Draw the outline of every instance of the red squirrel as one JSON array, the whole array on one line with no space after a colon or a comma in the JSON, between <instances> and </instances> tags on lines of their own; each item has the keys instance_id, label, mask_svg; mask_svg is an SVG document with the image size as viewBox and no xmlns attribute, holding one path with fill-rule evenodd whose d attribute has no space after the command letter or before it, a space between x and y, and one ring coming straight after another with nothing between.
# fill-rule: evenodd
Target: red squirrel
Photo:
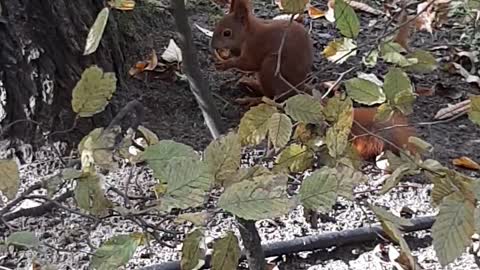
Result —
<instances>
[{"instance_id":1,"label":"red squirrel","mask_svg":"<svg viewBox=\"0 0 480 270\"><path fill-rule=\"evenodd\" d=\"M214 51L216 58L216 68L220 70L235 68L245 72L254 72L258 80L244 79L240 82L258 94L270 98L281 96L287 97L286 92L296 93L291 90L291 85L296 86L298 90L308 90L304 83L313 66L313 45L309 35L302 24L297 21L293 21L287 31L282 50L280 72L284 79L275 75L277 63L278 52L282 42L284 31L290 25L288 20L265 20L255 17L252 12L248 0L232 0L229 12L216 25L210 45ZM376 133L395 144L397 148L373 136L364 136L365 131L356 124L352 126L351 134L354 138L353 144L362 159L370 161L386 149L398 154L398 149L408 144L408 137L415 134L414 129L410 127L398 127L382 131L377 131L383 128L394 125L408 124L407 118L400 114L396 114L387 121L380 124L373 119L376 113L376 108L354 108L354 120L371 132ZM414 152L413 147L408 147L409 151Z\"/></svg>"}]
</instances>

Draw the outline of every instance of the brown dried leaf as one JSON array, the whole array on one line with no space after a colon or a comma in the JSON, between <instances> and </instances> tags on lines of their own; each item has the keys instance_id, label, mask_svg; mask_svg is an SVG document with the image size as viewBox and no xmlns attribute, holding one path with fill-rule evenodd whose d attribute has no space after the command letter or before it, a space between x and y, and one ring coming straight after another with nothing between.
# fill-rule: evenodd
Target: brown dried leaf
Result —
<instances>
[{"instance_id":1,"label":"brown dried leaf","mask_svg":"<svg viewBox=\"0 0 480 270\"><path fill-rule=\"evenodd\" d=\"M424 87L418 86L417 88L416 86L415 93L418 94L420 96L433 96L435 92L435 91L434 87Z\"/></svg>"},{"instance_id":2,"label":"brown dried leaf","mask_svg":"<svg viewBox=\"0 0 480 270\"><path fill-rule=\"evenodd\" d=\"M315 7L316 6L309 5L308 10L308 14L311 19L317 19L322 17L325 16L326 12Z\"/></svg>"},{"instance_id":3,"label":"brown dried leaf","mask_svg":"<svg viewBox=\"0 0 480 270\"><path fill-rule=\"evenodd\" d=\"M365 3L354 1L348 1L347 3L353 8L357 10L365 12L376 15L382 15L383 13L382 11L374 8Z\"/></svg>"},{"instance_id":4,"label":"brown dried leaf","mask_svg":"<svg viewBox=\"0 0 480 270\"><path fill-rule=\"evenodd\" d=\"M137 62L131 69L130 67L129 74L130 76L134 76L145 71L146 70L152 71L153 70L157 67L158 63L158 58L154 49L152 49L152 52L150 56L150 59Z\"/></svg>"},{"instance_id":5,"label":"brown dried leaf","mask_svg":"<svg viewBox=\"0 0 480 270\"><path fill-rule=\"evenodd\" d=\"M452 162L452 164L456 166L461 167L468 169L475 170L480 170L480 165L476 162L469 158L465 156L462 156L462 157L454 159Z\"/></svg>"},{"instance_id":6,"label":"brown dried leaf","mask_svg":"<svg viewBox=\"0 0 480 270\"><path fill-rule=\"evenodd\" d=\"M417 14L420 14L415 21L416 29L420 31L427 31L427 32L431 33L433 32L432 25L433 21L435 18L435 13L433 10L434 5L430 3L432 0L418 4L417 9Z\"/></svg>"}]
</instances>

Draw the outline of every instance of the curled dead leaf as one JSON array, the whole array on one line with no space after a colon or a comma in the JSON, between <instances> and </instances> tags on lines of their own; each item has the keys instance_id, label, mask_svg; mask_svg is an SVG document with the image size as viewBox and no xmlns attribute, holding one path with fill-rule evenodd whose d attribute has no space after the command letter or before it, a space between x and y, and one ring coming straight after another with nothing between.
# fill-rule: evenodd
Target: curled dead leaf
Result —
<instances>
[{"instance_id":1,"label":"curled dead leaf","mask_svg":"<svg viewBox=\"0 0 480 270\"><path fill-rule=\"evenodd\" d=\"M136 63L135 64L131 69L130 67L129 74L130 76L134 76L145 71L146 70L152 71L153 70L157 67L158 63L158 58L156 54L155 50L152 49L152 51L148 60L143 60Z\"/></svg>"},{"instance_id":2,"label":"curled dead leaf","mask_svg":"<svg viewBox=\"0 0 480 270\"><path fill-rule=\"evenodd\" d=\"M316 6L309 5L307 10L308 12L309 17L312 19L317 19L322 17L325 16L326 12L315 7Z\"/></svg>"},{"instance_id":3,"label":"curled dead leaf","mask_svg":"<svg viewBox=\"0 0 480 270\"><path fill-rule=\"evenodd\" d=\"M446 108L440 109L434 117L434 119L444 119L452 117L460 114L464 114L467 113L470 108L471 104L471 100L469 99L458 103L454 105L450 105Z\"/></svg>"},{"instance_id":4,"label":"curled dead leaf","mask_svg":"<svg viewBox=\"0 0 480 270\"><path fill-rule=\"evenodd\" d=\"M452 162L452 164L456 166L461 167L468 169L475 170L480 170L480 165L476 162L469 158L465 156L462 156L462 157L454 159Z\"/></svg>"}]
</instances>

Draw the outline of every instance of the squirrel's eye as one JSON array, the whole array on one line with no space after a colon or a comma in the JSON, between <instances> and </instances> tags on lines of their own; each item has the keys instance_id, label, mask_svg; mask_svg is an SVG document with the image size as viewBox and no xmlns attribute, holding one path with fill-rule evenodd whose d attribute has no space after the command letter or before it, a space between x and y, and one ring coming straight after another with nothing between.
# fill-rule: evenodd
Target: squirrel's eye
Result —
<instances>
[{"instance_id":1,"label":"squirrel's eye","mask_svg":"<svg viewBox=\"0 0 480 270\"><path fill-rule=\"evenodd\" d=\"M226 37L230 37L231 35L231 30L229 29L227 29L223 31L223 36Z\"/></svg>"}]
</instances>

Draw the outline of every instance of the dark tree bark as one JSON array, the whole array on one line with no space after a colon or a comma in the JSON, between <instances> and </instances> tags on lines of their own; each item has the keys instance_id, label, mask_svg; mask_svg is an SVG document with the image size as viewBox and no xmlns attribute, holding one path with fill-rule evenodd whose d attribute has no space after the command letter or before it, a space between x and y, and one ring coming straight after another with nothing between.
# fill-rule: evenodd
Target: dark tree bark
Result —
<instances>
[{"instance_id":1,"label":"dark tree bark","mask_svg":"<svg viewBox=\"0 0 480 270\"><path fill-rule=\"evenodd\" d=\"M124 58L121 45L122 41L116 23L111 14L99 47L95 53L88 56L83 56L85 41L90 27L94 22L98 13L104 6L105 1L97 0L74 1L66 0L0 0L0 113L1 139L19 139L26 143L36 144L42 132L66 130L72 127L75 115L71 107L71 93L83 70L91 65L97 65L106 72L116 72L118 81L118 88L112 102L120 101L117 95L121 94L124 83L120 74L124 74ZM115 105L109 105L106 111L90 119L80 119L75 132L57 135L64 141L76 141L96 126L106 126L112 118ZM30 119L36 121L25 121L21 119Z\"/></svg>"}]
</instances>

